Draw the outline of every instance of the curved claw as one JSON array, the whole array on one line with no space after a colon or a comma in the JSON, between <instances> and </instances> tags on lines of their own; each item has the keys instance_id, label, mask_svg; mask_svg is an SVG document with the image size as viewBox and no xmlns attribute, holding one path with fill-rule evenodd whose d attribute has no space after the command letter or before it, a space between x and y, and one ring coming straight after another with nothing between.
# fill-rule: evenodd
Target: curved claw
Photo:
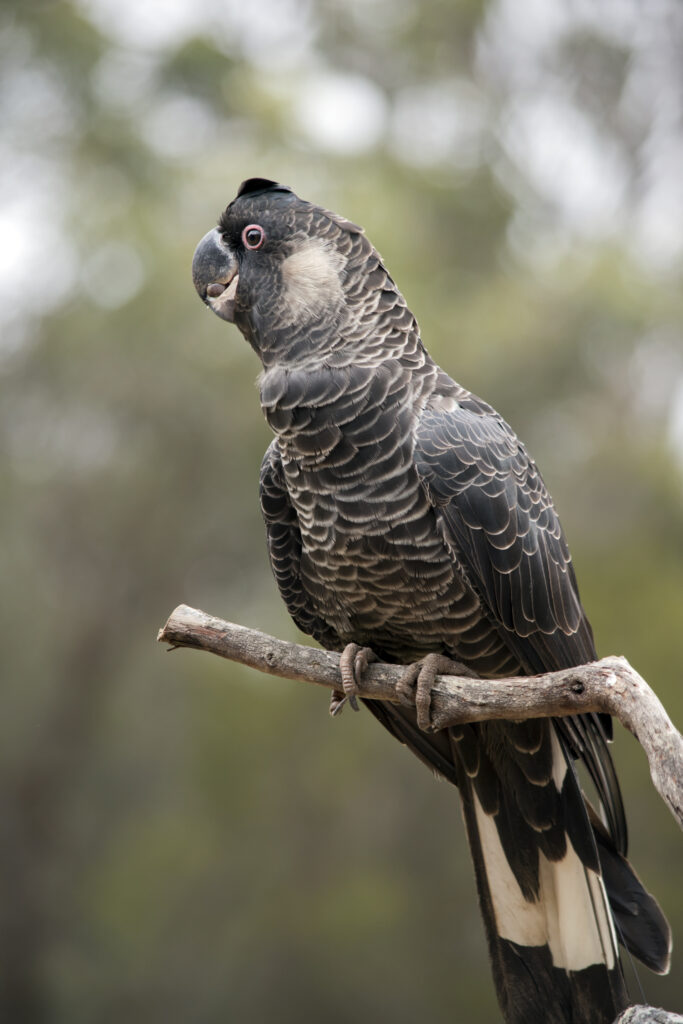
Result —
<instances>
[{"instance_id":1,"label":"curved claw","mask_svg":"<svg viewBox=\"0 0 683 1024\"><path fill-rule=\"evenodd\" d=\"M466 667L444 655L436 653L431 653L421 660L410 665L406 669L398 684L399 691L415 703L418 727L422 730L427 732L432 731L431 712L432 691L436 676L440 674L468 675L472 674Z\"/></svg>"},{"instance_id":2,"label":"curved claw","mask_svg":"<svg viewBox=\"0 0 683 1024\"><path fill-rule=\"evenodd\" d=\"M335 717L341 713L346 702L347 698L343 690L333 690L330 700L329 712L332 717Z\"/></svg>"},{"instance_id":3,"label":"curved claw","mask_svg":"<svg viewBox=\"0 0 683 1024\"><path fill-rule=\"evenodd\" d=\"M354 643L349 643L344 649L340 657L340 671L343 690L333 690L330 702L330 714L334 716L338 715L347 701L354 711L359 711L357 700L358 688L364 671L370 663L377 660L375 653L369 647L362 647Z\"/></svg>"}]
</instances>

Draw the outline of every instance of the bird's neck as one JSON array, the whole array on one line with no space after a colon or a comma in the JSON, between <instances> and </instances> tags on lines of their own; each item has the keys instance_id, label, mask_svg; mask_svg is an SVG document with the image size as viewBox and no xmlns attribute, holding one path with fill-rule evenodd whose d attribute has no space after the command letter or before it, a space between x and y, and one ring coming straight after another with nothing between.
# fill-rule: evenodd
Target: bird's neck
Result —
<instances>
[{"instance_id":1,"label":"bird's neck","mask_svg":"<svg viewBox=\"0 0 683 1024\"><path fill-rule=\"evenodd\" d=\"M416 338L413 345L389 358L352 362L330 356L323 361L312 359L295 365L276 363L264 369L259 382L262 409L269 425L278 438L283 455L307 465L348 465L355 464L362 449L366 458L372 446L398 432L402 445L410 440L416 421L435 384L438 369Z\"/></svg>"}]
</instances>

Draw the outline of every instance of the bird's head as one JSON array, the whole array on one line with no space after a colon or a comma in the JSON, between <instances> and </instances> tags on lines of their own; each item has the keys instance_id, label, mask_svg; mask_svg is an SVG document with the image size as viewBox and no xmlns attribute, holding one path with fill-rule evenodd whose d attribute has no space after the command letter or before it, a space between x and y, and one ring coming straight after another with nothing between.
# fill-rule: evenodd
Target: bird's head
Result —
<instances>
[{"instance_id":1,"label":"bird's head","mask_svg":"<svg viewBox=\"0 0 683 1024\"><path fill-rule=\"evenodd\" d=\"M262 178L247 179L221 216L217 227L207 233L196 248L193 263L193 280L200 298L222 319L235 323L265 362L271 357L297 359L305 347L316 347L316 336L329 347L331 333L335 334L351 312L346 288L354 266L364 264L373 250L359 226L299 198L290 188Z\"/></svg>"},{"instance_id":2,"label":"bird's head","mask_svg":"<svg viewBox=\"0 0 683 1024\"><path fill-rule=\"evenodd\" d=\"M418 328L403 298L361 228L346 219L303 200L289 188L261 178L251 178L241 185L236 198L225 208L217 227L208 232L198 245L193 259L193 280L200 297L220 318L236 324L260 357L265 366L299 364L323 358L327 364L374 363L402 350L409 337L414 345Z\"/></svg>"}]
</instances>

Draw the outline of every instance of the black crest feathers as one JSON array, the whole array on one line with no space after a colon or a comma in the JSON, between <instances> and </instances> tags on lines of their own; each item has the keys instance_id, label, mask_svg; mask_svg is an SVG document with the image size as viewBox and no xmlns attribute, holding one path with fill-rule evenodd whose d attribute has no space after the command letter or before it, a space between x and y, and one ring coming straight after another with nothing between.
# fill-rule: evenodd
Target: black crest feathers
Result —
<instances>
[{"instance_id":1,"label":"black crest feathers","mask_svg":"<svg viewBox=\"0 0 683 1024\"><path fill-rule=\"evenodd\" d=\"M247 195L255 196L267 192L273 192L292 193L292 189L288 186L280 184L268 179L256 177L247 179L241 183L237 193L237 199Z\"/></svg>"}]
</instances>

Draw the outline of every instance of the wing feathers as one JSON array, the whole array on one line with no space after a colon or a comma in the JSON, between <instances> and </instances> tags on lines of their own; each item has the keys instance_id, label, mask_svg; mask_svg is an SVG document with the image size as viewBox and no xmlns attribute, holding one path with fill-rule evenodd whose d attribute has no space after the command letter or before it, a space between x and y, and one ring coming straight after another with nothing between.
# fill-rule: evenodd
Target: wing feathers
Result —
<instances>
[{"instance_id":1,"label":"wing feathers","mask_svg":"<svg viewBox=\"0 0 683 1024\"><path fill-rule=\"evenodd\" d=\"M453 408L437 403L423 411L417 430L415 461L421 479L463 571L490 611L492 629L502 631L506 644L529 674L593 661L596 657L592 633L580 602L568 548L552 500L533 461L508 425L487 405L450 382L459 399ZM618 785L605 744L605 735L592 717L561 727L568 738L574 728L579 741L570 745L576 754L584 756L619 849L625 851L626 824ZM442 388L448 389L447 377Z\"/></svg>"}]
</instances>

